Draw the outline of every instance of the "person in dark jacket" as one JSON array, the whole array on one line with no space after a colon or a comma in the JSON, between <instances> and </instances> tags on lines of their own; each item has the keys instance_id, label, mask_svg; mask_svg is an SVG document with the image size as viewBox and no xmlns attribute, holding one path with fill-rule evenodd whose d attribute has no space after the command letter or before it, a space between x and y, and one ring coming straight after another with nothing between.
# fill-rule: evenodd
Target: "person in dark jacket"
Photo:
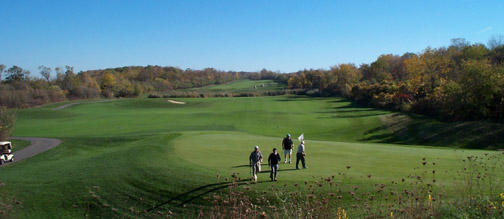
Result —
<instances>
[{"instance_id":1,"label":"person in dark jacket","mask_svg":"<svg viewBox=\"0 0 504 219\"><path fill-rule=\"evenodd\" d=\"M284 156L285 162L283 163L287 163L287 154L289 157L289 163L291 163L292 150L294 145L290 135L291 134L287 134L285 138L283 139L282 144L282 148L284 151Z\"/></svg>"},{"instance_id":2,"label":"person in dark jacket","mask_svg":"<svg viewBox=\"0 0 504 219\"><path fill-rule=\"evenodd\" d=\"M278 153L276 148L273 148L273 152L270 154L268 159L268 163L271 168L271 170L270 177L272 181L277 181L277 177L278 165L281 160L281 158L279 154Z\"/></svg>"}]
</instances>

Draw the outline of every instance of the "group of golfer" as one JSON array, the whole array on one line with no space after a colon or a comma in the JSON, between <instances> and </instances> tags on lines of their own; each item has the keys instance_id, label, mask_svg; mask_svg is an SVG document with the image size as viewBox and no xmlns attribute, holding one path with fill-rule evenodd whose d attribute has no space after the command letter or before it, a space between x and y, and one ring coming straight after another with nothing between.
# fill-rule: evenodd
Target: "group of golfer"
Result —
<instances>
[{"instance_id":1,"label":"group of golfer","mask_svg":"<svg viewBox=\"0 0 504 219\"><path fill-rule=\"evenodd\" d=\"M254 181L257 181L257 175L261 170L261 164L263 160L262 152L261 154L258 146L254 146L254 151L250 154L249 159L249 163L251 167ZM268 160L268 164L271 169L270 177L272 181L277 181L277 175L279 164L281 160L281 157L278 152L276 148L273 148L273 152L269 155ZM292 152L294 148L294 144L289 133L285 137L282 142L282 147L284 154L284 163L291 163ZM299 162L302 161L302 167L306 169L307 167L305 163L305 143L302 139L297 149L296 158L296 169L299 169Z\"/></svg>"}]
</instances>

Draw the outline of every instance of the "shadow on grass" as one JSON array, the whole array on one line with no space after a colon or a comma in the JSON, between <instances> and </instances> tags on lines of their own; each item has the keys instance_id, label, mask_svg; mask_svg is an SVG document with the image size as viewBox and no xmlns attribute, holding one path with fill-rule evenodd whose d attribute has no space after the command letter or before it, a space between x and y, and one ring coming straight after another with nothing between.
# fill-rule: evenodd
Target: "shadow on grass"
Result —
<instances>
[{"instance_id":1,"label":"shadow on grass","mask_svg":"<svg viewBox=\"0 0 504 219\"><path fill-rule=\"evenodd\" d=\"M149 212L159 208L166 205L171 205L181 207L186 204L191 202L208 194L228 187L234 184L233 182L221 182L217 183L213 183L201 186L178 195L164 202L158 204L147 210ZM251 178L247 179L242 179L237 181L235 185L239 186L246 185L253 183ZM293 168L289 169L279 169L278 172L291 171L296 171L296 169ZM262 181L258 180L258 182L255 182L256 184L261 183L271 183L271 181L269 180ZM262 171L258 173L262 175L272 173L270 171ZM240 165L231 168L245 167L249 167L249 165ZM261 165L267 165L266 163Z\"/></svg>"},{"instance_id":2,"label":"shadow on grass","mask_svg":"<svg viewBox=\"0 0 504 219\"><path fill-rule=\"evenodd\" d=\"M295 171L300 169L290 168L292 169L278 169L278 172L291 171ZM267 171L262 171L258 173L261 174L266 174L266 173L270 174L271 172L271 170Z\"/></svg>"},{"instance_id":3,"label":"shadow on grass","mask_svg":"<svg viewBox=\"0 0 504 219\"><path fill-rule=\"evenodd\" d=\"M483 121L475 121L457 122L453 123L443 122L417 115L394 114L383 117L386 121L383 126L367 131L366 134L371 136L360 140L362 141L370 141L382 143L422 145L445 147L458 147L472 149L495 149L504 148L504 125L500 124ZM388 129L390 133L383 134L382 130Z\"/></svg>"},{"instance_id":4,"label":"shadow on grass","mask_svg":"<svg viewBox=\"0 0 504 219\"><path fill-rule=\"evenodd\" d=\"M370 108L371 107L367 107L360 105L359 105L353 102L351 102L348 100L338 100L336 101L330 101L333 103L337 103L348 102L348 104L346 105L334 107L334 109L343 109L347 108L364 109L370 109ZM371 109L375 110L377 110L378 109L372 108Z\"/></svg>"},{"instance_id":5,"label":"shadow on grass","mask_svg":"<svg viewBox=\"0 0 504 219\"><path fill-rule=\"evenodd\" d=\"M238 168L247 167L251 167L251 165L239 165L237 166L233 166L230 168ZM261 167L266 166L270 166L266 163L261 163Z\"/></svg>"},{"instance_id":6,"label":"shadow on grass","mask_svg":"<svg viewBox=\"0 0 504 219\"><path fill-rule=\"evenodd\" d=\"M200 198L205 195L231 186L234 182L222 182L218 183L214 183L201 186L181 194L162 203L158 204L147 210L149 212L154 210L158 208L170 204L179 207L181 207L188 203L189 203L196 199ZM243 179L236 182L236 186L240 186L249 184L253 181L250 179ZM267 183L271 181L259 181L255 184L262 183Z\"/></svg>"},{"instance_id":7,"label":"shadow on grass","mask_svg":"<svg viewBox=\"0 0 504 219\"><path fill-rule=\"evenodd\" d=\"M330 107L325 111L319 112L324 117L318 117L319 119L342 118L362 118L366 117L379 116L389 114L393 111L381 109L371 108L358 105L350 101L348 104L342 106ZM330 101L333 102L345 102L338 100L336 101ZM344 100L347 101L349 100Z\"/></svg>"},{"instance_id":8,"label":"shadow on grass","mask_svg":"<svg viewBox=\"0 0 504 219\"><path fill-rule=\"evenodd\" d=\"M351 100L343 98L340 99L331 101L329 102L332 103L337 103L348 102L352 103Z\"/></svg>"},{"instance_id":9,"label":"shadow on grass","mask_svg":"<svg viewBox=\"0 0 504 219\"><path fill-rule=\"evenodd\" d=\"M338 113L346 113L363 112L370 112L374 111L381 112L376 110L378 109L368 108L347 108L349 109L345 109L330 111L318 112L321 113L325 113L329 114Z\"/></svg>"},{"instance_id":10,"label":"shadow on grass","mask_svg":"<svg viewBox=\"0 0 504 219\"><path fill-rule=\"evenodd\" d=\"M386 113L369 113L365 114L351 115L334 115L327 118L362 118L367 117L379 116L389 114L385 112ZM323 117L320 117L318 118L325 119L327 119Z\"/></svg>"},{"instance_id":11,"label":"shadow on grass","mask_svg":"<svg viewBox=\"0 0 504 219\"><path fill-rule=\"evenodd\" d=\"M403 114L393 110L374 108L360 105L347 99L330 100L329 103L338 103L338 106L329 107L323 112L319 112L321 116L319 119L354 119L376 116L381 118L382 126L368 130L363 138L358 141L394 144L419 145L429 146L448 147L456 147L472 149L504 149L504 124L487 121L470 121L450 123L441 121L425 116L413 114Z\"/></svg>"},{"instance_id":12,"label":"shadow on grass","mask_svg":"<svg viewBox=\"0 0 504 219\"><path fill-rule=\"evenodd\" d=\"M288 95L290 96L285 96L285 98L275 100L275 101L286 102L291 101L295 101L316 100L326 100L326 98L322 97L312 97L304 95ZM348 102L348 100L344 100L346 101L340 101L343 102Z\"/></svg>"}]
</instances>

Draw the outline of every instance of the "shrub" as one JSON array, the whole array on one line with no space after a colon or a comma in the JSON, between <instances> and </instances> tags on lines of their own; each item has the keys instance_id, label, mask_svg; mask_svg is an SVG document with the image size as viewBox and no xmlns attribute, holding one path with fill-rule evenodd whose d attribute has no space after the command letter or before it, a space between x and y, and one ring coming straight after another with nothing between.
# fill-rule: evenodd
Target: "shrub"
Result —
<instances>
[{"instance_id":1,"label":"shrub","mask_svg":"<svg viewBox=\"0 0 504 219\"><path fill-rule=\"evenodd\" d=\"M402 112L411 112L412 106L411 108L411 104L403 102L400 106L399 109Z\"/></svg>"},{"instance_id":2,"label":"shrub","mask_svg":"<svg viewBox=\"0 0 504 219\"><path fill-rule=\"evenodd\" d=\"M65 94L60 88L56 86L37 89L30 88L26 88L21 90L17 90L12 86L4 85L0 87L0 106L6 106L10 108L23 108L55 102L57 102L65 100Z\"/></svg>"},{"instance_id":3,"label":"shrub","mask_svg":"<svg viewBox=\"0 0 504 219\"><path fill-rule=\"evenodd\" d=\"M15 111L7 109L8 108L4 106L0 106L0 140L7 140L9 137L15 124L16 119L16 115Z\"/></svg>"},{"instance_id":4,"label":"shrub","mask_svg":"<svg viewBox=\"0 0 504 219\"><path fill-rule=\"evenodd\" d=\"M107 89L108 90L102 90L102 95L106 98L112 98L114 97L114 93L111 91Z\"/></svg>"},{"instance_id":5,"label":"shrub","mask_svg":"<svg viewBox=\"0 0 504 219\"><path fill-rule=\"evenodd\" d=\"M150 94L149 93L148 98L161 98L162 96L158 94Z\"/></svg>"},{"instance_id":6,"label":"shrub","mask_svg":"<svg viewBox=\"0 0 504 219\"><path fill-rule=\"evenodd\" d=\"M84 86L80 86L70 90L70 95L74 98L96 98L100 97L100 95L98 89Z\"/></svg>"},{"instance_id":7,"label":"shrub","mask_svg":"<svg viewBox=\"0 0 504 219\"><path fill-rule=\"evenodd\" d=\"M64 92L57 86L52 86L51 88L47 90L48 94L49 97L51 102L60 102L65 100L66 98Z\"/></svg>"}]
</instances>

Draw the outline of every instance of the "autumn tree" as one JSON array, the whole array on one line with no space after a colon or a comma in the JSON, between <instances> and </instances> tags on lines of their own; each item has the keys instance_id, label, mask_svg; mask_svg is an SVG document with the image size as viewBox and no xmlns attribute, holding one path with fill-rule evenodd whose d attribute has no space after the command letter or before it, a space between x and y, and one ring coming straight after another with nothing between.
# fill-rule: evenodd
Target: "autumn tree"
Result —
<instances>
[{"instance_id":1,"label":"autumn tree","mask_svg":"<svg viewBox=\"0 0 504 219\"><path fill-rule=\"evenodd\" d=\"M487 58L488 56L488 49L482 44L472 44L474 45L469 45L465 47L461 50L460 58L462 61L475 60L482 60Z\"/></svg>"},{"instance_id":2,"label":"autumn tree","mask_svg":"<svg viewBox=\"0 0 504 219\"><path fill-rule=\"evenodd\" d=\"M344 96L349 96L351 91L352 87L360 81L362 77L361 71L353 64L340 64L332 67L330 72L332 85L334 91Z\"/></svg>"},{"instance_id":3,"label":"autumn tree","mask_svg":"<svg viewBox=\"0 0 504 219\"><path fill-rule=\"evenodd\" d=\"M378 82L391 81L393 78L391 72L392 67L391 63L394 58L394 56L390 54L386 55L381 55L375 62L371 63L371 77Z\"/></svg>"},{"instance_id":4,"label":"autumn tree","mask_svg":"<svg viewBox=\"0 0 504 219\"><path fill-rule=\"evenodd\" d=\"M328 82L328 81L325 74L322 70L315 70L311 69L304 72L303 73L304 76L303 79L304 86L309 89L316 89L320 91L318 92L322 92L327 88Z\"/></svg>"},{"instance_id":5,"label":"autumn tree","mask_svg":"<svg viewBox=\"0 0 504 219\"><path fill-rule=\"evenodd\" d=\"M502 78L498 73L494 71L491 65L485 60L471 60L463 63L462 67L463 73L460 82L463 92L462 102L465 113L465 117L480 119L488 116L491 112L491 108L494 101L495 94L497 94L502 89L499 85Z\"/></svg>"},{"instance_id":6,"label":"autumn tree","mask_svg":"<svg viewBox=\"0 0 504 219\"><path fill-rule=\"evenodd\" d=\"M498 66L504 66L504 45L500 45L490 50L488 54L491 64L497 67Z\"/></svg>"},{"instance_id":7,"label":"autumn tree","mask_svg":"<svg viewBox=\"0 0 504 219\"><path fill-rule=\"evenodd\" d=\"M494 49L496 48L504 45L504 36L502 35L493 35L489 40L487 44L489 49Z\"/></svg>"},{"instance_id":8,"label":"autumn tree","mask_svg":"<svg viewBox=\"0 0 504 219\"><path fill-rule=\"evenodd\" d=\"M55 70L56 75L55 84L57 85L61 88L62 85L64 80L65 76L63 69L59 67L56 67Z\"/></svg>"},{"instance_id":9,"label":"autumn tree","mask_svg":"<svg viewBox=\"0 0 504 219\"><path fill-rule=\"evenodd\" d=\"M13 110L9 110L6 106L0 106L0 141L3 141L8 140L9 137L15 124L16 118L16 114Z\"/></svg>"},{"instance_id":10,"label":"autumn tree","mask_svg":"<svg viewBox=\"0 0 504 219\"><path fill-rule=\"evenodd\" d=\"M96 78L89 76L91 75L87 72L81 72L77 75L78 77L79 82L80 80L81 85L86 87L95 89L98 91L102 90L101 89L96 79Z\"/></svg>"},{"instance_id":11,"label":"autumn tree","mask_svg":"<svg viewBox=\"0 0 504 219\"><path fill-rule=\"evenodd\" d=\"M19 82L23 81L27 78L30 73L30 71L23 70L21 67L14 65L14 66L8 69L7 72L7 76L6 81L9 82Z\"/></svg>"},{"instance_id":12,"label":"autumn tree","mask_svg":"<svg viewBox=\"0 0 504 219\"><path fill-rule=\"evenodd\" d=\"M102 79L101 84L102 89L113 89L113 86L114 88L116 82L116 78L113 73L109 72L104 74Z\"/></svg>"},{"instance_id":13,"label":"autumn tree","mask_svg":"<svg viewBox=\"0 0 504 219\"><path fill-rule=\"evenodd\" d=\"M70 91L80 85L80 83L75 73L74 72L74 68L70 66L65 66L66 71L65 72L60 87L64 90Z\"/></svg>"},{"instance_id":14,"label":"autumn tree","mask_svg":"<svg viewBox=\"0 0 504 219\"><path fill-rule=\"evenodd\" d=\"M290 76L287 83L288 83L288 88L289 88L293 89L302 88L302 84L301 79L299 75L290 75Z\"/></svg>"},{"instance_id":15,"label":"autumn tree","mask_svg":"<svg viewBox=\"0 0 504 219\"><path fill-rule=\"evenodd\" d=\"M311 76L307 76L309 72L309 70L305 70L299 72L291 75L291 77L288 81L288 87L294 89L300 89L298 88L305 89L312 89L313 85L312 81L309 80L309 77Z\"/></svg>"},{"instance_id":16,"label":"autumn tree","mask_svg":"<svg viewBox=\"0 0 504 219\"><path fill-rule=\"evenodd\" d=\"M451 42L450 48L454 48L458 50L462 50L465 47L469 46L471 44L466 39L462 38L454 38L450 40Z\"/></svg>"},{"instance_id":17,"label":"autumn tree","mask_svg":"<svg viewBox=\"0 0 504 219\"><path fill-rule=\"evenodd\" d=\"M37 68L40 70L40 73L43 77L48 83L49 84L50 84L50 80L52 69L48 67L42 65Z\"/></svg>"},{"instance_id":18,"label":"autumn tree","mask_svg":"<svg viewBox=\"0 0 504 219\"><path fill-rule=\"evenodd\" d=\"M96 98L100 97L100 93L101 91L99 86L95 79L89 76L89 73L85 72L80 72L80 73L76 75L76 80L78 81L78 85L70 90L70 95L72 95L72 97L81 98Z\"/></svg>"},{"instance_id":19,"label":"autumn tree","mask_svg":"<svg viewBox=\"0 0 504 219\"><path fill-rule=\"evenodd\" d=\"M408 83L411 91L417 98L423 98L427 96L440 84L440 79L445 78L450 71L450 58L442 55L439 51L427 48L424 52L418 56L414 56L409 59L405 61L405 68L409 75L410 79Z\"/></svg>"}]
</instances>

